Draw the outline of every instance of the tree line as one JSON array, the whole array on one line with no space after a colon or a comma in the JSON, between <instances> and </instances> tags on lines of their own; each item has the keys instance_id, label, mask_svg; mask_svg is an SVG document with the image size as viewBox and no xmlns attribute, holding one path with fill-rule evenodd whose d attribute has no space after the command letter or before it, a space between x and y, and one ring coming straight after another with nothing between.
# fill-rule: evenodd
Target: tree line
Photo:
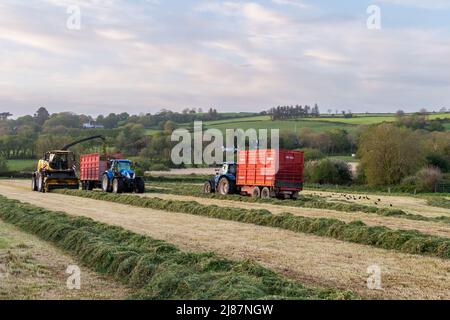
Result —
<instances>
[{"instance_id":1,"label":"tree line","mask_svg":"<svg viewBox=\"0 0 450 320\"><path fill-rule=\"evenodd\" d=\"M316 103L315 106L311 107L307 105L303 106L299 105L291 106L279 106L271 109L267 112L270 116L273 121L278 120L288 120L302 118L307 118L320 117L320 112L319 107Z\"/></svg>"}]
</instances>

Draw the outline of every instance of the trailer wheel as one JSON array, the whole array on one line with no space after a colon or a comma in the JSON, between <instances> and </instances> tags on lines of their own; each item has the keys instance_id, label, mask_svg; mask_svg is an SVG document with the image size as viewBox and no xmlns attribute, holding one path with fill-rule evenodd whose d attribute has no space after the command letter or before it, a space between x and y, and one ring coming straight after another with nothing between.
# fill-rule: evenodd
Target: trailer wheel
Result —
<instances>
[{"instance_id":1,"label":"trailer wheel","mask_svg":"<svg viewBox=\"0 0 450 320\"><path fill-rule=\"evenodd\" d=\"M254 198L260 198L261 196L261 191L259 187L254 187L251 193L251 196Z\"/></svg>"},{"instance_id":2,"label":"trailer wheel","mask_svg":"<svg viewBox=\"0 0 450 320\"><path fill-rule=\"evenodd\" d=\"M38 191L37 183L36 182L36 178L34 174L33 173L31 184L31 190L34 192Z\"/></svg>"},{"instance_id":3,"label":"trailer wheel","mask_svg":"<svg viewBox=\"0 0 450 320\"><path fill-rule=\"evenodd\" d=\"M145 192L145 182L143 178L141 177L136 177L135 180L135 184L136 184L135 188L135 192L141 194Z\"/></svg>"},{"instance_id":4,"label":"trailer wheel","mask_svg":"<svg viewBox=\"0 0 450 320\"><path fill-rule=\"evenodd\" d=\"M45 185L44 178L42 174L40 174L38 175L37 190L38 192L45 193Z\"/></svg>"},{"instance_id":5,"label":"trailer wheel","mask_svg":"<svg viewBox=\"0 0 450 320\"><path fill-rule=\"evenodd\" d=\"M296 200L300 199L299 198L299 192L298 191L293 193L292 192L291 199Z\"/></svg>"},{"instance_id":6,"label":"trailer wheel","mask_svg":"<svg viewBox=\"0 0 450 320\"><path fill-rule=\"evenodd\" d=\"M123 192L124 186L124 184L122 180L118 178L114 178L116 179L113 179L112 188L113 193L119 194Z\"/></svg>"},{"instance_id":7,"label":"trailer wheel","mask_svg":"<svg viewBox=\"0 0 450 320\"><path fill-rule=\"evenodd\" d=\"M261 190L261 198L264 199L268 199L272 196L271 195L269 188L265 187Z\"/></svg>"},{"instance_id":8,"label":"trailer wheel","mask_svg":"<svg viewBox=\"0 0 450 320\"><path fill-rule=\"evenodd\" d=\"M87 189L88 191L92 191L94 188L94 183L92 181L88 181L87 184Z\"/></svg>"},{"instance_id":9,"label":"trailer wheel","mask_svg":"<svg viewBox=\"0 0 450 320\"><path fill-rule=\"evenodd\" d=\"M109 178L107 174L104 174L102 177L102 191L105 192L111 192L111 184Z\"/></svg>"}]
</instances>

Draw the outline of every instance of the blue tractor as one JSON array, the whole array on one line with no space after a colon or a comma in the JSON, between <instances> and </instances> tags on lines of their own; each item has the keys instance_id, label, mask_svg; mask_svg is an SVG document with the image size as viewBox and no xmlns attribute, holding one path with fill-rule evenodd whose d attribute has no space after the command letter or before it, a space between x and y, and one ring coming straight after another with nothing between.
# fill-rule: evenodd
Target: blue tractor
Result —
<instances>
[{"instance_id":1,"label":"blue tractor","mask_svg":"<svg viewBox=\"0 0 450 320\"><path fill-rule=\"evenodd\" d=\"M222 195L234 194L238 192L236 185L237 164L234 162L225 162L220 169L216 170L216 175L212 178L204 183L204 193L218 193Z\"/></svg>"},{"instance_id":2,"label":"blue tractor","mask_svg":"<svg viewBox=\"0 0 450 320\"><path fill-rule=\"evenodd\" d=\"M109 169L103 173L101 183L103 192L110 192L117 193L128 192L145 193L145 182L143 177L136 177L134 170L131 169L132 163L130 160L110 160Z\"/></svg>"}]
</instances>

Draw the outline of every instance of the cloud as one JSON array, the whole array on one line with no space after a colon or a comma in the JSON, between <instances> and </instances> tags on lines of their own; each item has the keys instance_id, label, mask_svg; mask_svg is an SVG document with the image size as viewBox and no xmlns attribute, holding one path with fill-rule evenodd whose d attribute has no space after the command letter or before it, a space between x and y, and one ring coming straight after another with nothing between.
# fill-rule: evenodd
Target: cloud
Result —
<instances>
[{"instance_id":1,"label":"cloud","mask_svg":"<svg viewBox=\"0 0 450 320\"><path fill-rule=\"evenodd\" d=\"M0 107L13 109L16 114L34 112L37 106L45 105L53 112L67 110L92 114L127 111L131 113L156 112L163 108L208 107L213 106L226 111L261 110L280 104L319 104L323 110L341 108L357 111L394 111L400 107L409 110L435 106L450 106L449 77L450 37L448 31L441 29L396 28L373 31L365 28L365 19L329 19L316 11L297 14L285 0L277 2L222 1L184 2L182 7L165 2L88 0L78 1L82 8L82 31L70 31L65 28L66 11L64 5L73 1L35 0L20 5L7 0L0 7Z\"/></svg>"},{"instance_id":2,"label":"cloud","mask_svg":"<svg viewBox=\"0 0 450 320\"><path fill-rule=\"evenodd\" d=\"M378 0L378 2L408 7L415 7L425 9L433 10L446 9L450 8L450 2L447 0L429 0L425 1L419 0Z\"/></svg>"},{"instance_id":3,"label":"cloud","mask_svg":"<svg viewBox=\"0 0 450 320\"><path fill-rule=\"evenodd\" d=\"M272 0L273 3L280 5L288 5L300 8L308 8L311 6L307 4L306 5L303 1L295 0Z\"/></svg>"}]
</instances>

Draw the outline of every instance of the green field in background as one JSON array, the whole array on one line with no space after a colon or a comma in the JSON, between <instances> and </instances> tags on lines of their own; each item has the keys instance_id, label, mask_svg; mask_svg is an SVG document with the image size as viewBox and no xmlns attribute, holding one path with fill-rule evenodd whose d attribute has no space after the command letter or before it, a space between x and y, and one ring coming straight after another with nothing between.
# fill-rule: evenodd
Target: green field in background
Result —
<instances>
[{"instance_id":1,"label":"green field in background","mask_svg":"<svg viewBox=\"0 0 450 320\"><path fill-rule=\"evenodd\" d=\"M278 129L283 132L289 131L292 132L300 132L301 129L308 128L313 130L317 132L321 132L333 129L344 129L350 132L356 130L357 126L349 124L339 123L334 123L323 121L294 120L278 121L264 120L260 121L247 121L237 122L239 121L225 123L215 124L204 124L204 129L218 129L222 131L229 129L241 129L245 130L249 129L253 129L257 130L262 129Z\"/></svg>"},{"instance_id":2,"label":"green field in background","mask_svg":"<svg viewBox=\"0 0 450 320\"><path fill-rule=\"evenodd\" d=\"M37 166L37 160L32 160L29 159L25 160L9 160L7 161L8 169L11 171L29 171L35 169L33 168Z\"/></svg>"}]
</instances>

